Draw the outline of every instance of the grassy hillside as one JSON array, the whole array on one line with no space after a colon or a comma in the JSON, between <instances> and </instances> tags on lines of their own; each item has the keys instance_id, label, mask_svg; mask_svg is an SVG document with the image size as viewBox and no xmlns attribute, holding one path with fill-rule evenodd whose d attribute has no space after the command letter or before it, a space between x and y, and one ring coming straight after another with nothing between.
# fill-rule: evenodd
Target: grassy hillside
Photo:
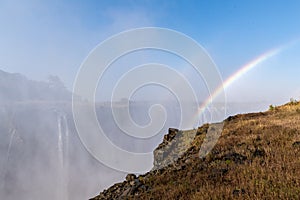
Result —
<instances>
[{"instance_id":1,"label":"grassy hillside","mask_svg":"<svg viewBox=\"0 0 300 200\"><path fill-rule=\"evenodd\" d=\"M269 111L258 113L253 113L233 116L225 120L222 134L213 150L203 159L199 158L199 150L202 143L210 126L207 124L199 128L187 151L181 155L179 159L164 168L155 168L150 172L144 175L137 177L130 175L126 176L126 181L116 184L93 199L184 199L292 199L300 199L300 103L296 102L291 102L285 105L276 107L270 107ZM171 132L165 139L159 148L165 144L172 142L175 132ZM189 132L179 131L175 134L179 134L181 139L188 138ZM172 153L168 153L165 157L167 159L177 151L173 149ZM158 159L163 160L161 157L157 158L157 149L154 154L156 155L156 165ZM177 145L178 148L183 145Z\"/></svg>"}]
</instances>

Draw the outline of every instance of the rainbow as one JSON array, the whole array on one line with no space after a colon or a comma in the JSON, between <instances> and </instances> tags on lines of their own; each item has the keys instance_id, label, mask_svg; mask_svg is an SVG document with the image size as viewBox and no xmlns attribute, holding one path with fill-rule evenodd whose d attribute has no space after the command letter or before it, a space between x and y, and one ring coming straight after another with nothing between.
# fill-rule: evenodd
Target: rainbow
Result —
<instances>
[{"instance_id":1,"label":"rainbow","mask_svg":"<svg viewBox=\"0 0 300 200\"><path fill-rule=\"evenodd\" d=\"M205 109L208 105L212 103L212 102L217 96L221 94L222 91L227 88L233 83L241 77L252 69L258 66L265 61L272 57L276 55L283 50L283 47L279 48L277 48L269 51L255 58L255 59L243 66L237 71L224 81L223 84L218 87L217 88L213 93L213 94L208 97L202 104L198 109L197 116L199 116Z\"/></svg>"}]
</instances>

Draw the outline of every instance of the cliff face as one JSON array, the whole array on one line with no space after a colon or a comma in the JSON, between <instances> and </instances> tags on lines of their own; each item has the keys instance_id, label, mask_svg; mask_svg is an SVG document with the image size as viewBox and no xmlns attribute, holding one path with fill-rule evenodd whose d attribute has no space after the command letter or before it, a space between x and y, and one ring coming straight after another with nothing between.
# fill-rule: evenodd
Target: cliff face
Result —
<instances>
[{"instance_id":1,"label":"cliff face","mask_svg":"<svg viewBox=\"0 0 300 200\"><path fill-rule=\"evenodd\" d=\"M274 108L266 112L232 116L225 120L221 136L216 145L206 157L199 159L199 152L201 144L207 140L210 129L215 130L215 124L206 124L196 130L182 131L175 129L170 129L164 140L154 151L154 166L152 171L137 177L130 173L124 182L116 184L100 193L94 200L103 199L225 199L268 199L272 198L289 199L300 199L300 159L298 159L300 155L300 102L291 102L285 105Z\"/></svg>"},{"instance_id":2,"label":"cliff face","mask_svg":"<svg viewBox=\"0 0 300 200\"><path fill-rule=\"evenodd\" d=\"M86 199L98 190L97 186L105 184L105 178L110 179L116 176L116 172L107 170L91 157L82 144L78 136L72 116L71 103L71 93L63 85L59 78L52 76L45 82L29 80L24 75L8 73L0 70L0 199L11 200L21 199L24 200L41 199L45 200L60 199L70 199L77 200ZM86 182L90 182L93 186L84 188ZM103 110L97 109L97 113L103 113ZM89 176L90 172L95 175L93 177ZM99 167L102 173L99 173Z\"/></svg>"},{"instance_id":3,"label":"cliff face","mask_svg":"<svg viewBox=\"0 0 300 200\"><path fill-rule=\"evenodd\" d=\"M35 81L27 79L26 77L20 74L16 73L8 73L0 70L0 104L5 104L15 102L34 102L41 101L46 102L71 101L71 94L65 87L61 80L56 76L49 76L48 80L47 82L41 81Z\"/></svg>"}]
</instances>

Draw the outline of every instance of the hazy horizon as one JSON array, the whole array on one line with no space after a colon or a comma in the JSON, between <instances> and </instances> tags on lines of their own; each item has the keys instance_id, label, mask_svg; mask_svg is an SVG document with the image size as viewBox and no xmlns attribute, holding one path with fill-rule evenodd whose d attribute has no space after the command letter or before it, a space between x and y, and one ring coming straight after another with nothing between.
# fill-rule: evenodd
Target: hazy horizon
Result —
<instances>
[{"instance_id":1,"label":"hazy horizon","mask_svg":"<svg viewBox=\"0 0 300 200\"><path fill-rule=\"evenodd\" d=\"M162 141L169 128L188 129L194 133L198 126L208 123L217 123L223 128L223 120L233 115L244 113L267 111L270 105L278 106L293 100L300 100L300 21L300 1L262 1L256 0L236 1L198 0L184 1L154 0L150 1L127 0L97 1L80 1L0 0L0 178L0 198L9 200L20 199L86 199L94 196L114 183L124 180L126 173L142 174L152 169L153 163L153 151Z\"/></svg>"},{"instance_id":2,"label":"hazy horizon","mask_svg":"<svg viewBox=\"0 0 300 200\"><path fill-rule=\"evenodd\" d=\"M285 3L278 1L268 1L263 3L259 1L247 1L239 2L235 1L210 3L202 1L193 1L188 3L163 1L134 1L86 2L76 1L71 4L66 1L28 1L24 2L3 0L0 4L0 24L2 28L0 35L0 68L9 72L20 73L34 80L46 80L49 75L58 75L69 90L73 90L73 84L80 65L94 47L112 35L129 29L150 26L166 28L181 32L192 38L205 48L215 62L220 72L222 79L226 80L241 68L266 52L278 48L282 50L276 55L269 58L231 84L226 90L227 101L268 101L272 104L281 104L292 98L299 98L298 77L299 72L300 30L298 21L300 4L296 1ZM168 64L190 77L190 81L198 79L189 68L181 59L159 52L143 50L118 61L108 73L104 83L108 86L123 72L140 63L145 63L149 61L156 61ZM125 64L125 69L119 68ZM136 55L139 59L134 59Z\"/></svg>"}]
</instances>

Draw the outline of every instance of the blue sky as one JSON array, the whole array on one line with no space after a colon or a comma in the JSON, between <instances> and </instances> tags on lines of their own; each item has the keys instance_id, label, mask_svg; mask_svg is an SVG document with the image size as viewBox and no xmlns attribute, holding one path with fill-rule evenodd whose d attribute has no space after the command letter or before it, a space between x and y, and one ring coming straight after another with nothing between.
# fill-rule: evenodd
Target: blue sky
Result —
<instances>
[{"instance_id":1,"label":"blue sky","mask_svg":"<svg viewBox=\"0 0 300 200\"><path fill-rule=\"evenodd\" d=\"M20 72L31 79L44 80L51 74L58 75L64 81L68 88L71 88L78 69L81 63L91 50L99 43L111 35L128 29L147 26L157 26L176 30L185 34L196 40L206 49L218 66L224 80L245 64L266 51L294 41L300 38L300 1L268 0L262 1L256 0L242 1L234 0L224 1L218 0L206 1L202 0L194 1L152 1L148 0L142 1L57 1L48 1L30 0L26 1L0 0L0 69L10 72ZM235 82L227 91L229 101L268 101L272 103L281 103L288 101L290 97L300 98L300 82L298 78L300 71L300 42L294 42L293 44L277 56L265 62Z\"/></svg>"}]
</instances>

